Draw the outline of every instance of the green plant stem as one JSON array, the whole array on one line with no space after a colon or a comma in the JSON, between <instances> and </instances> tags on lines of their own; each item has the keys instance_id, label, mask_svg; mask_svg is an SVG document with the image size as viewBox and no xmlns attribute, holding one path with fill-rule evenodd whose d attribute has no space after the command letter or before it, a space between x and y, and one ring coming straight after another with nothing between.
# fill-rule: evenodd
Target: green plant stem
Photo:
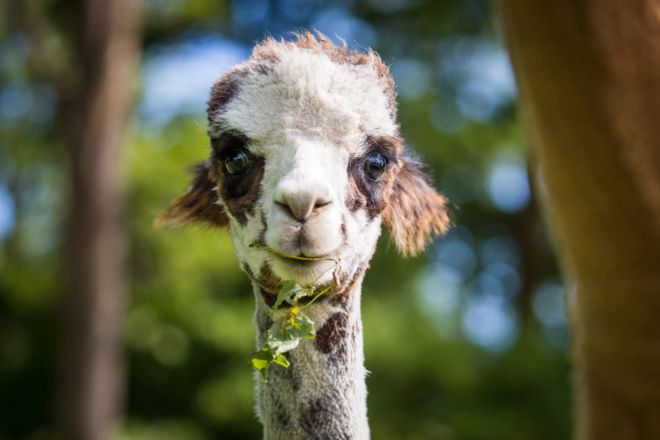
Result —
<instances>
[{"instance_id":1,"label":"green plant stem","mask_svg":"<svg viewBox=\"0 0 660 440\"><path fill-rule=\"evenodd\" d=\"M299 307L300 312L301 311L310 306L321 296L330 290L332 286L328 284L328 286L315 295L310 302Z\"/></svg>"}]
</instances>

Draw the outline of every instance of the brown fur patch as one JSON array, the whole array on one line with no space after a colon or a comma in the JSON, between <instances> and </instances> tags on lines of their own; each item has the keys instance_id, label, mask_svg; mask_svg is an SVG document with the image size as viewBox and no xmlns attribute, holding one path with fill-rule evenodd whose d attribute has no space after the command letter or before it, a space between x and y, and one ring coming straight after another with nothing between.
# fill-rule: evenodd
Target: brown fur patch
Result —
<instances>
[{"instance_id":1,"label":"brown fur patch","mask_svg":"<svg viewBox=\"0 0 660 440\"><path fill-rule=\"evenodd\" d=\"M227 72L219 79L215 82L212 88L210 98L207 104L207 115L209 122L213 122L216 117L223 112L227 105L239 91L240 80L248 74L249 70L244 67L239 66L232 69Z\"/></svg>"},{"instance_id":2,"label":"brown fur patch","mask_svg":"<svg viewBox=\"0 0 660 440\"><path fill-rule=\"evenodd\" d=\"M308 403L303 409L300 420L300 426L306 435L304 439L311 440L352 440L348 434L349 429L346 425L347 422L346 415L341 413L342 408L338 408L334 403L341 397L336 396L337 390L332 390L329 395L323 396Z\"/></svg>"},{"instance_id":3,"label":"brown fur patch","mask_svg":"<svg viewBox=\"0 0 660 440\"><path fill-rule=\"evenodd\" d=\"M329 354L328 359L329 364L334 368L337 374L341 374L343 375L348 374L348 367L347 363L348 357L348 341L344 339L340 341L340 343L336 345L335 350Z\"/></svg>"},{"instance_id":4,"label":"brown fur patch","mask_svg":"<svg viewBox=\"0 0 660 440\"><path fill-rule=\"evenodd\" d=\"M349 212L354 213L366 207L367 205L367 199L366 195L362 192L358 183L358 180L360 177L357 170L353 168L349 168L349 192L346 199L346 206Z\"/></svg>"},{"instance_id":5,"label":"brown fur patch","mask_svg":"<svg viewBox=\"0 0 660 440\"><path fill-rule=\"evenodd\" d=\"M210 98L207 104L207 117L210 124L214 124L219 115L223 113L229 103L239 92L241 80L254 71L261 76L271 72L272 68L268 63L260 62L252 62L248 61L233 68L228 71L219 79L214 84L212 88Z\"/></svg>"},{"instance_id":6,"label":"brown fur patch","mask_svg":"<svg viewBox=\"0 0 660 440\"><path fill-rule=\"evenodd\" d=\"M260 269L259 277L260 281L265 285L270 286L275 286L279 289L281 284L281 280L273 273L269 263L265 261Z\"/></svg>"},{"instance_id":7,"label":"brown fur patch","mask_svg":"<svg viewBox=\"0 0 660 440\"><path fill-rule=\"evenodd\" d=\"M212 226L222 227L226 227L229 221L223 207L217 204L218 196L216 189L216 184L212 172L209 160L200 163L194 167L195 172L195 176L191 185L185 194L174 200L166 210L156 221L156 226L181 226L195 222L202 222Z\"/></svg>"},{"instance_id":8,"label":"brown fur patch","mask_svg":"<svg viewBox=\"0 0 660 440\"><path fill-rule=\"evenodd\" d=\"M414 255L423 250L432 237L445 233L451 223L446 208L446 198L438 193L430 184L427 176L422 169L421 164L409 158L403 157L401 168L396 176L386 208L383 212L383 222L389 227L396 245L404 255Z\"/></svg>"},{"instance_id":9,"label":"brown fur patch","mask_svg":"<svg viewBox=\"0 0 660 440\"><path fill-rule=\"evenodd\" d=\"M260 269L258 277L254 280L262 287L264 298L269 307L273 305L276 299L277 293L282 285L281 281L273 272L268 262L264 262Z\"/></svg>"},{"instance_id":10,"label":"brown fur patch","mask_svg":"<svg viewBox=\"0 0 660 440\"><path fill-rule=\"evenodd\" d=\"M244 273L248 275L249 278L254 278L254 275L252 271L247 263L243 263L241 266Z\"/></svg>"},{"instance_id":11,"label":"brown fur patch","mask_svg":"<svg viewBox=\"0 0 660 440\"><path fill-rule=\"evenodd\" d=\"M338 312L328 318L324 325L316 334L315 343L316 348L321 352L327 354L332 353L335 349L347 336L347 330L348 314L344 312Z\"/></svg>"}]
</instances>

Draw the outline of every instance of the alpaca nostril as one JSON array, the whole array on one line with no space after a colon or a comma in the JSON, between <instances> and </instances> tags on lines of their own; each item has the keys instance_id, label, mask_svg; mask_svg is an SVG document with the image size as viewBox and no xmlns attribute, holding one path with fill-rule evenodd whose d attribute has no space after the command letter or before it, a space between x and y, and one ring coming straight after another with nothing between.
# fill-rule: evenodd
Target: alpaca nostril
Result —
<instances>
[{"instance_id":1,"label":"alpaca nostril","mask_svg":"<svg viewBox=\"0 0 660 440\"><path fill-rule=\"evenodd\" d=\"M332 201L328 200L317 200L314 205L314 210L322 208L331 204L332 204Z\"/></svg>"},{"instance_id":2,"label":"alpaca nostril","mask_svg":"<svg viewBox=\"0 0 660 440\"><path fill-rule=\"evenodd\" d=\"M284 212L294 219L300 222L304 222L310 216L314 206L310 203L301 203L301 201L293 198L290 198L283 201L276 201L275 203L282 208Z\"/></svg>"},{"instance_id":3,"label":"alpaca nostril","mask_svg":"<svg viewBox=\"0 0 660 440\"><path fill-rule=\"evenodd\" d=\"M325 198L303 197L289 196L275 201L275 204L279 206L291 217L301 222L305 222L312 214L318 210L330 205L332 201Z\"/></svg>"},{"instance_id":4,"label":"alpaca nostril","mask_svg":"<svg viewBox=\"0 0 660 440\"><path fill-rule=\"evenodd\" d=\"M288 203L276 201L275 204L281 208L287 215L297 220L301 220L296 217L296 216Z\"/></svg>"}]
</instances>

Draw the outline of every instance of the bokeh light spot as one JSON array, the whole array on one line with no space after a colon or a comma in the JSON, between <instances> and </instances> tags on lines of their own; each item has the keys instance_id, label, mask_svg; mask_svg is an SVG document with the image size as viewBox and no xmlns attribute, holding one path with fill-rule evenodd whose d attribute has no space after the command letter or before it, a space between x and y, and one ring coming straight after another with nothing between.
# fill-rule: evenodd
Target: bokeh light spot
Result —
<instances>
[{"instance_id":1,"label":"bokeh light spot","mask_svg":"<svg viewBox=\"0 0 660 440\"><path fill-rule=\"evenodd\" d=\"M555 281L549 281L543 283L535 290L532 303L534 313L538 320L545 325L551 327L557 327L564 326L566 322L565 312L564 293L563 285Z\"/></svg>"},{"instance_id":2,"label":"bokeh light spot","mask_svg":"<svg viewBox=\"0 0 660 440\"><path fill-rule=\"evenodd\" d=\"M4 185L0 185L0 239L4 238L8 234L13 230L15 218L15 203L10 193Z\"/></svg>"},{"instance_id":3,"label":"bokeh light spot","mask_svg":"<svg viewBox=\"0 0 660 440\"><path fill-rule=\"evenodd\" d=\"M462 36L445 39L438 46L437 64L442 88L455 91L455 100L462 115L469 119L481 122L485 122L493 118L500 108L511 103L515 97L517 92L514 78L508 55L502 46L492 40Z\"/></svg>"},{"instance_id":4,"label":"bokeh light spot","mask_svg":"<svg viewBox=\"0 0 660 440\"><path fill-rule=\"evenodd\" d=\"M529 202L531 195L526 166L524 160L518 160L506 157L496 160L490 169L487 180L487 187L489 196L494 205L503 211L512 213L517 212L524 208Z\"/></svg>"},{"instance_id":5,"label":"bokeh light spot","mask_svg":"<svg viewBox=\"0 0 660 440\"><path fill-rule=\"evenodd\" d=\"M467 306L462 319L462 328L467 338L472 342L488 350L498 352L508 348L515 339L517 332L517 319L515 314L511 307L506 303L490 296L476 295L468 300Z\"/></svg>"},{"instance_id":6,"label":"bokeh light spot","mask_svg":"<svg viewBox=\"0 0 660 440\"><path fill-rule=\"evenodd\" d=\"M399 59L392 65L390 69L396 84L398 96L404 99L415 99L420 97L426 93L430 85L431 75L429 69L423 62L413 59Z\"/></svg>"}]
</instances>

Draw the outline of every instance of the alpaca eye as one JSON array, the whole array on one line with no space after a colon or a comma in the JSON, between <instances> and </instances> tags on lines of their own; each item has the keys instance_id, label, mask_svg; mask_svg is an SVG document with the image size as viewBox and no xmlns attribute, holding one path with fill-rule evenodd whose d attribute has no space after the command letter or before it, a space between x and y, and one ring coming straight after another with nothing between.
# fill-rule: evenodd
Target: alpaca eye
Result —
<instances>
[{"instance_id":1,"label":"alpaca eye","mask_svg":"<svg viewBox=\"0 0 660 440\"><path fill-rule=\"evenodd\" d=\"M234 151L227 155L224 159L224 164L225 168L230 175L237 175L242 173L249 169L251 165L251 159L245 150L239 149Z\"/></svg>"},{"instance_id":2,"label":"alpaca eye","mask_svg":"<svg viewBox=\"0 0 660 440\"><path fill-rule=\"evenodd\" d=\"M366 156L364 164L364 169L367 176L373 180L376 180L381 177L386 167L388 162L384 155L378 152L371 152Z\"/></svg>"}]
</instances>

